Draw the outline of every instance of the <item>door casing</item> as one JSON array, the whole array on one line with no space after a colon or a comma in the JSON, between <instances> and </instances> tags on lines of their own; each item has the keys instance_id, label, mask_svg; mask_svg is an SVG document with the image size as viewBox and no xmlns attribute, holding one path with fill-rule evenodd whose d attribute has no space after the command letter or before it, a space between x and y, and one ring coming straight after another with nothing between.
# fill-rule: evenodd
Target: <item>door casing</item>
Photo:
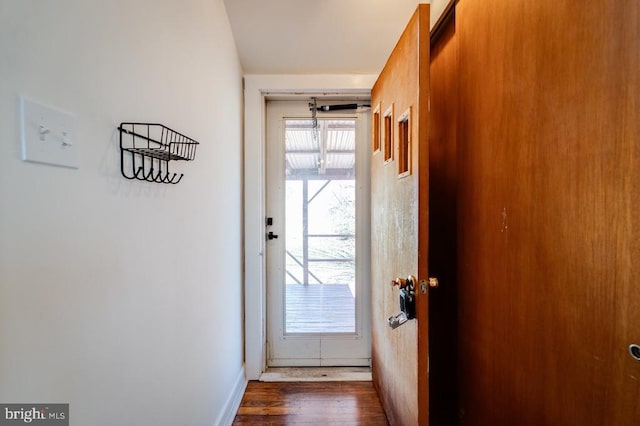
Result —
<instances>
[{"instance_id":1,"label":"door casing","mask_svg":"<svg viewBox=\"0 0 640 426\"><path fill-rule=\"evenodd\" d=\"M245 319L245 373L248 380L259 380L266 367L266 284L264 255L265 237L265 207L266 99L276 96L290 98L336 93L354 96L369 96L371 88L377 76L372 74L354 75L245 75L244 80L244 154L244 259L245 263L243 280L245 289L244 295Z\"/></svg>"}]
</instances>

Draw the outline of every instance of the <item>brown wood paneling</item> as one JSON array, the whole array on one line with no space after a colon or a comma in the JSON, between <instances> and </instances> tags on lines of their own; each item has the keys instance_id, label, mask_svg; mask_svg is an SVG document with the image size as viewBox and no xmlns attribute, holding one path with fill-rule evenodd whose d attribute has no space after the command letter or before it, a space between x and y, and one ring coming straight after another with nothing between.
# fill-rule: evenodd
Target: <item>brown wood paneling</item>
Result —
<instances>
[{"instance_id":1,"label":"brown wood paneling","mask_svg":"<svg viewBox=\"0 0 640 426\"><path fill-rule=\"evenodd\" d=\"M431 44L430 81L429 162L429 274L438 278L441 286L429 291L429 418L431 426L448 426L456 424L457 420L457 268L457 148L458 57L454 10L452 8L432 37Z\"/></svg>"},{"instance_id":2,"label":"brown wood paneling","mask_svg":"<svg viewBox=\"0 0 640 426\"><path fill-rule=\"evenodd\" d=\"M383 112L393 105L394 141L398 138L396 118L411 107L411 174L399 179L396 160L385 163L382 155L374 154L372 162L372 363L374 380L391 425L427 424L428 404L428 387L427 376L428 348L427 295L417 297L417 318L394 330L387 325L387 318L399 312L398 289L390 286L391 279L411 274L426 278L428 233L427 211L428 195L427 106L429 42L428 36L429 20L429 5L420 5L405 29L372 91L372 105L380 105ZM393 159L399 158L395 151Z\"/></svg>"},{"instance_id":3,"label":"brown wood paneling","mask_svg":"<svg viewBox=\"0 0 640 426\"><path fill-rule=\"evenodd\" d=\"M640 363L628 356L628 344L640 341L640 117L640 6L636 0L577 2L565 0L541 0L529 2L459 0L456 13L460 61L460 92L458 116L459 186L458 213L460 353L460 387L462 423L472 425L631 425L640 424Z\"/></svg>"},{"instance_id":4,"label":"brown wood paneling","mask_svg":"<svg viewBox=\"0 0 640 426\"><path fill-rule=\"evenodd\" d=\"M383 426L388 425L385 415L375 390L371 382L268 382L250 381L247 387L233 425L288 425L292 424L345 425L360 425Z\"/></svg>"}]
</instances>

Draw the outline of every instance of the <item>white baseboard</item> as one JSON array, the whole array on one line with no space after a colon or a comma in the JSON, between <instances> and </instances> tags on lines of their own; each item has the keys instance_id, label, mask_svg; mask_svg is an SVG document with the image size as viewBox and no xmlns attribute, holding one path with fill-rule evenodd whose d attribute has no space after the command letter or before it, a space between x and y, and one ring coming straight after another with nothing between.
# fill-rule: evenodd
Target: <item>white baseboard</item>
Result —
<instances>
[{"instance_id":1,"label":"white baseboard","mask_svg":"<svg viewBox=\"0 0 640 426\"><path fill-rule=\"evenodd\" d=\"M241 402L248 382L245 376L245 368L243 364L236 379L232 390L225 404L224 409L217 419L214 425L221 426L231 426L233 422Z\"/></svg>"}]
</instances>

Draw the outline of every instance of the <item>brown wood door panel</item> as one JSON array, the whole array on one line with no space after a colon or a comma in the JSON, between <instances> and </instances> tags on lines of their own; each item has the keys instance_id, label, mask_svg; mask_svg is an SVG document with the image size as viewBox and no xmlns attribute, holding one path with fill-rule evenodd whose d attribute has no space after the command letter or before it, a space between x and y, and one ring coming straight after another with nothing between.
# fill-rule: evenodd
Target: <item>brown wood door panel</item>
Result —
<instances>
[{"instance_id":1,"label":"brown wood door panel","mask_svg":"<svg viewBox=\"0 0 640 426\"><path fill-rule=\"evenodd\" d=\"M392 108L393 161L384 162L384 151L372 154L372 362L374 382L391 425L428 424L427 378L428 344L427 295L418 295L416 305L416 318L393 330L387 325L387 318L399 313L399 293L389 285L392 279L410 274L426 278L428 234L427 211L428 194L427 107L428 97L419 95L428 89L429 37L429 5L419 5L372 90L372 104L374 108L379 105L381 114ZM410 174L399 179L398 164L398 129L397 118L410 109L411 113L410 124Z\"/></svg>"},{"instance_id":2,"label":"brown wood door panel","mask_svg":"<svg viewBox=\"0 0 640 426\"><path fill-rule=\"evenodd\" d=\"M640 341L640 159L640 7L636 0L577 2L550 0L519 2L459 0L456 13L460 60L458 126L459 189L458 204L460 404L463 424L483 425L504 424L533 425L640 425L639 391L640 363L628 356L628 344Z\"/></svg>"}]
</instances>

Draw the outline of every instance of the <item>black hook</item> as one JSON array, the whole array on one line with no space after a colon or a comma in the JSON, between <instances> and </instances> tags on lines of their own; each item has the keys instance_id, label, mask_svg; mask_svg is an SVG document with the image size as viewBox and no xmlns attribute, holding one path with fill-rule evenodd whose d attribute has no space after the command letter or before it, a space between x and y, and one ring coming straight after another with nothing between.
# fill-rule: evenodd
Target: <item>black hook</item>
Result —
<instances>
[{"instance_id":1,"label":"black hook","mask_svg":"<svg viewBox=\"0 0 640 426\"><path fill-rule=\"evenodd\" d=\"M145 177L144 175L144 180L151 182L153 182L153 178L152 177L154 169L153 166L152 166L149 171L149 172Z\"/></svg>"},{"instance_id":2,"label":"black hook","mask_svg":"<svg viewBox=\"0 0 640 426\"><path fill-rule=\"evenodd\" d=\"M134 174L134 178L141 180L144 180L144 175L143 166L140 166L136 172Z\"/></svg>"},{"instance_id":3,"label":"black hook","mask_svg":"<svg viewBox=\"0 0 640 426\"><path fill-rule=\"evenodd\" d=\"M174 173L173 177L172 177L170 182L168 183L175 184L179 183L183 176L183 174L180 174L179 178L174 182L173 180L175 179L176 175L176 173Z\"/></svg>"},{"instance_id":4,"label":"black hook","mask_svg":"<svg viewBox=\"0 0 640 426\"><path fill-rule=\"evenodd\" d=\"M152 181L154 182L161 183L163 182L162 171L161 163L159 163L159 170L157 175L153 177Z\"/></svg>"}]
</instances>

